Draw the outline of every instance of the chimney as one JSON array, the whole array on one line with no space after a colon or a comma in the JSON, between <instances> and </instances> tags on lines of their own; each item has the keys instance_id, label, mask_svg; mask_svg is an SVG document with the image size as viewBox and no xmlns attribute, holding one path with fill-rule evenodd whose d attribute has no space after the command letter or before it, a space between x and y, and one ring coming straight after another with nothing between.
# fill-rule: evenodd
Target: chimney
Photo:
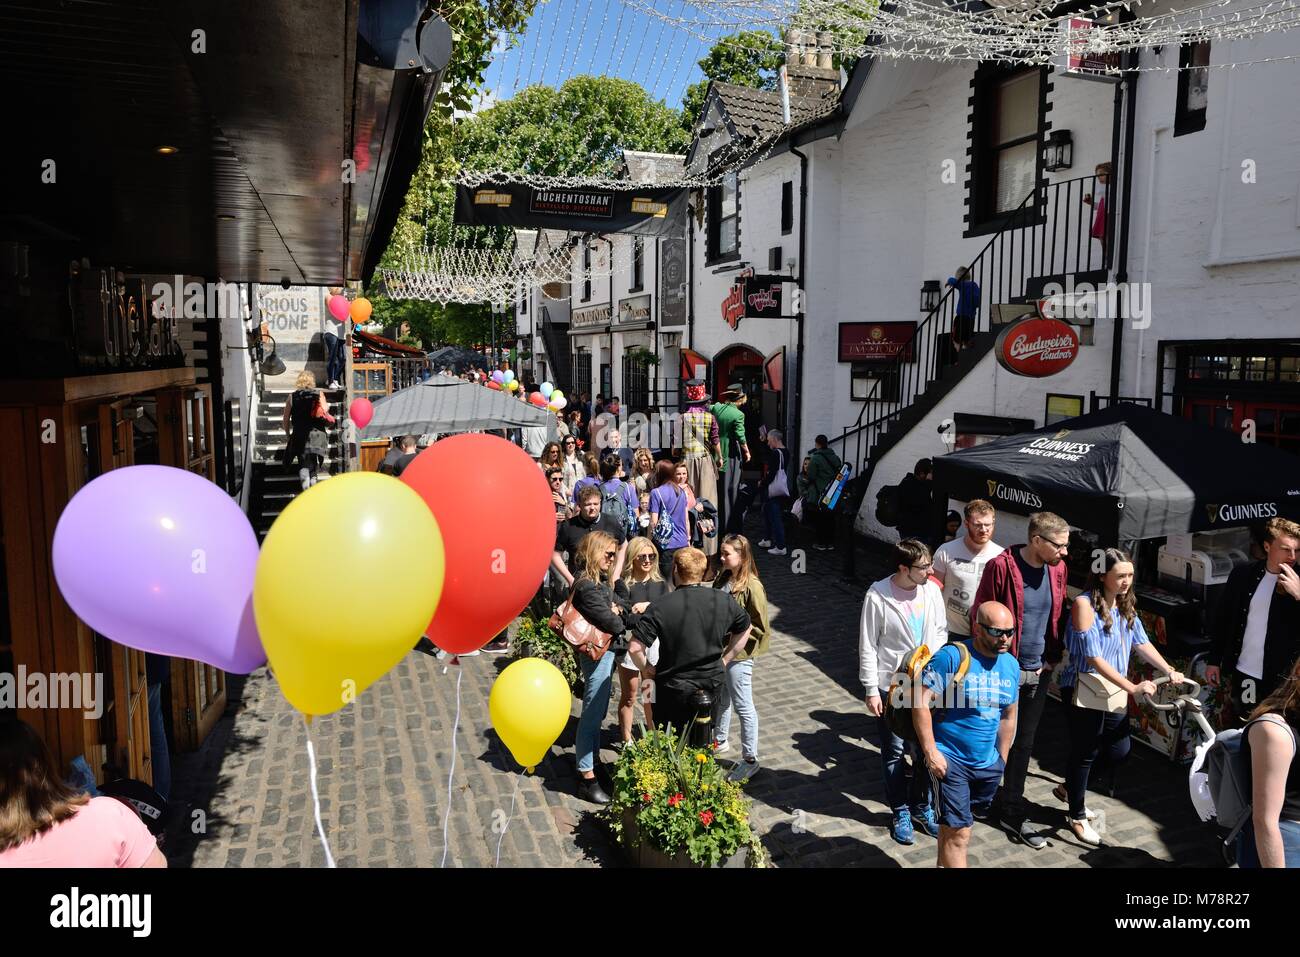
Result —
<instances>
[{"instance_id":1,"label":"chimney","mask_svg":"<svg viewBox=\"0 0 1300 957\"><path fill-rule=\"evenodd\" d=\"M831 33L823 31L817 34L817 49L816 66L821 69L833 69L833 37Z\"/></svg>"}]
</instances>

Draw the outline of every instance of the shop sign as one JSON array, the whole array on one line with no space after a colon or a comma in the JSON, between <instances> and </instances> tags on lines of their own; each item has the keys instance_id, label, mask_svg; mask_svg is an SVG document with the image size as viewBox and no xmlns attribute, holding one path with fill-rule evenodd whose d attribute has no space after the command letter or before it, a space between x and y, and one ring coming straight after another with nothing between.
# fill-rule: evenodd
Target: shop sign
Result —
<instances>
[{"instance_id":1,"label":"shop sign","mask_svg":"<svg viewBox=\"0 0 1300 957\"><path fill-rule=\"evenodd\" d=\"M901 361L908 362L913 361L912 343L916 329L916 323L908 321L874 323L858 322L839 323L838 362L892 361L901 355Z\"/></svg>"},{"instance_id":2,"label":"shop sign","mask_svg":"<svg viewBox=\"0 0 1300 957\"><path fill-rule=\"evenodd\" d=\"M745 316L744 291L744 281L740 280L735 283L722 303L721 310L723 320L734 330L738 327L739 321Z\"/></svg>"},{"instance_id":3,"label":"shop sign","mask_svg":"<svg viewBox=\"0 0 1300 957\"><path fill-rule=\"evenodd\" d=\"M1043 506L1043 500L1036 494L1027 490L1013 487L994 479L986 480L989 499L1002 501L1040 510Z\"/></svg>"},{"instance_id":4,"label":"shop sign","mask_svg":"<svg viewBox=\"0 0 1300 957\"><path fill-rule=\"evenodd\" d=\"M1114 51L1105 51L1100 47L1108 28L1086 17L1067 17L1062 19L1060 27L1065 39L1064 51L1057 61L1058 70L1068 76L1093 80L1117 82L1120 62L1119 54Z\"/></svg>"},{"instance_id":5,"label":"shop sign","mask_svg":"<svg viewBox=\"0 0 1300 957\"><path fill-rule=\"evenodd\" d=\"M647 294L620 300L618 321L619 325L630 324L642 324L648 322L651 318L651 297Z\"/></svg>"},{"instance_id":6,"label":"shop sign","mask_svg":"<svg viewBox=\"0 0 1300 957\"><path fill-rule=\"evenodd\" d=\"M1234 505L1226 504L1205 504L1205 508L1209 525L1221 524L1230 525L1278 517L1278 508L1275 501Z\"/></svg>"},{"instance_id":7,"label":"shop sign","mask_svg":"<svg viewBox=\"0 0 1300 957\"><path fill-rule=\"evenodd\" d=\"M660 306L660 326L685 326L687 319L687 247L685 239L663 239L661 243Z\"/></svg>"},{"instance_id":8,"label":"shop sign","mask_svg":"<svg viewBox=\"0 0 1300 957\"><path fill-rule=\"evenodd\" d=\"M573 311L570 325L572 329L602 327L609 323L611 316L611 308L608 304L583 310Z\"/></svg>"},{"instance_id":9,"label":"shop sign","mask_svg":"<svg viewBox=\"0 0 1300 957\"><path fill-rule=\"evenodd\" d=\"M782 284L786 280L779 276L761 276L748 275L737 278L721 305L722 318L732 329L736 329L742 318L779 318L782 314Z\"/></svg>"},{"instance_id":10,"label":"shop sign","mask_svg":"<svg viewBox=\"0 0 1300 957\"><path fill-rule=\"evenodd\" d=\"M1069 325L1057 319L1038 317L1027 317L1005 327L999 334L994 347L998 363L1015 375L1038 378L1047 377L1061 372L1077 358L1080 346L1078 336Z\"/></svg>"}]
</instances>

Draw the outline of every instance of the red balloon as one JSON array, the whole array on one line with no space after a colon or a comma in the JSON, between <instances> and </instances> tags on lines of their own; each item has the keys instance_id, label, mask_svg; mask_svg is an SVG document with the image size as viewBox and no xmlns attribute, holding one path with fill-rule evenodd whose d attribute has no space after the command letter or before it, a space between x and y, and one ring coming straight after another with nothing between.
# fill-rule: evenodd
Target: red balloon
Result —
<instances>
[{"instance_id":1,"label":"red balloon","mask_svg":"<svg viewBox=\"0 0 1300 957\"><path fill-rule=\"evenodd\" d=\"M494 381L489 380L486 384L488 388L499 391L501 391L502 388L500 384Z\"/></svg>"},{"instance_id":2,"label":"red balloon","mask_svg":"<svg viewBox=\"0 0 1300 957\"><path fill-rule=\"evenodd\" d=\"M364 428L372 419L374 410L371 401L365 398L356 398L349 405L349 415L358 428Z\"/></svg>"},{"instance_id":3,"label":"red balloon","mask_svg":"<svg viewBox=\"0 0 1300 957\"><path fill-rule=\"evenodd\" d=\"M419 454L399 477L420 495L436 517L444 541L446 574L442 597L425 633L436 645L451 654L462 654L478 649L508 625L530 601L539 588L553 552L555 540L554 508L546 477L524 450L499 437L479 434L463 434L442 439Z\"/></svg>"},{"instance_id":4,"label":"red balloon","mask_svg":"<svg viewBox=\"0 0 1300 957\"><path fill-rule=\"evenodd\" d=\"M536 406L541 407L545 407L549 401L539 392L534 392L529 397L529 401Z\"/></svg>"}]
</instances>

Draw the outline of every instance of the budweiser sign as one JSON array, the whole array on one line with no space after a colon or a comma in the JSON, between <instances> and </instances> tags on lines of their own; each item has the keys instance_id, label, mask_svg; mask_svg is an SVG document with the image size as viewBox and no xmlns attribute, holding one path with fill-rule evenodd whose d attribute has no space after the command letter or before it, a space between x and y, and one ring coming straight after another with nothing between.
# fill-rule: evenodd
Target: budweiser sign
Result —
<instances>
[{"instance_id":1,"label":"budweiser sign","mask_svg":"<svg viewBox=\"0 0 1300 957\"><path fill-rule=\"evenodd\" d=\"M1079 351L1079 339L1074 330L1067 324L1056 319L1031 316L1011 324L1002 330L995 345L997 360L1005 368L1014 374L1031 377L1046 377L1061 372L1075 360Z\"/></svg>"}]
</instances>

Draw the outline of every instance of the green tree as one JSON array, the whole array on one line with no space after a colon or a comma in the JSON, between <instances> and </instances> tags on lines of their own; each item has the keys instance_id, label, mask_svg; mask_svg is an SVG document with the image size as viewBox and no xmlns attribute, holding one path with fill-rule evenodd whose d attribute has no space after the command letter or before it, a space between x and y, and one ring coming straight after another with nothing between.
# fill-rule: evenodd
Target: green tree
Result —
<instances>
[{"instance_id":1,"label":"green tree","mask_svg":"<svg viewBox=\"0 0 1300 957\"><path fill-rule=\"evenodd\" d=\"M780 68L784 62L784 45L775 35L764 31L743 31L721 38L698 64L706 79L688 87L683 98L681 122L684 129L691 131L701 112L710 82L717 81L760 89L771 90L776 88Z\"/></svg>"},{"instance_id":2,"label":"green tree","mask_svg":"<svg viewBox=\"0 0 1300 957\"><path fill-rule=\"evenodd\" d=\"M485 74L491 62L493 49L499 42L509 46L518 46L529 18L540 0L440 0L436 9L453 31L452 58L444 74L435 103L445 117L450 118L455 110L467 111L472 108L474 96L480 92Z\"/></svg>"}]
</instances>

